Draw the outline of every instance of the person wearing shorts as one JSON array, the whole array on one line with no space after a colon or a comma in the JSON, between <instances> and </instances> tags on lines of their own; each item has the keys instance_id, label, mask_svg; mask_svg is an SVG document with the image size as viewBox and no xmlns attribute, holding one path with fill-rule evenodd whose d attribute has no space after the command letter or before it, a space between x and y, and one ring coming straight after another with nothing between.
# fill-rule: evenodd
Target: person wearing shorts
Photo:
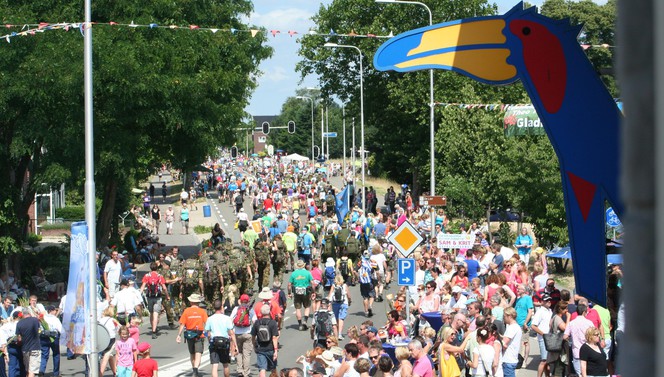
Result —
<instances>
[{"instance_id":1,"label":"person wearing shorts","mask_svg":"<svg viewBox=\"0 0 664 377\"><path fill-rule=\"evenodd\" d=\"M212 377L218 377L218 365L222 363L225 377L230 377L230 369L229 365L231 360L231 354L236 355L238 350L237 344L234 331L234 324L230 317L224 314L224 309L221 300L215 300L213 304L215 314L209 317L205 325L205 330L210 341L209 352L210 362L212 366Z\"/></svg>"},{"instance_id":2,"label":"person wearing shorts","mask_svg":"<svg viewBox=\"0 0 664 377\"><path fill-rule=\"evenodd\" d=\"M364 312L367 317L373 317L372 307L375 296L375 291L374 286L372 282L372 269L371 265L369 251L364 251L359 272L360 292L363 299Z\"/></svg>"},{"instance_id":3,"label":"person wearing shorts","mask_svg":"<svg viewBox=\"0 0 664 377\"><path fill-rule=\"evenodd\" d=\"M305 269L306 266L304 261L299 260L296 264L296 270L291 274L288 288L289 294L293 299L300 331L306 330L311 304L311 297L313 277L309 271ZM302 320L302 307L304 307L304 324Z\"/></svg>"},{"instance_id":4,"label":"person wearing shorts","mask_svg":"<svg viewBox=\"0 0 664 377\"><path fill-rule=\"evenodd\" d=\"M23 308L23 318L16 324L16 335L21 336L23 357L25 369L28 377L33 377L39 373L41 361L41 350L39 330L40 326L40 322L37 318L32 316L30 310L27 308Z\"/></svg>"},{"instance_id":5,"label":"person wearing shorts","mask_svg":"<svg viewBox=\"0 0 664 377\"><path fill-rule=\"evenodd\" d=\"M188 301L190 302L190 306L184 310L179 321L180 325L176 341L181 344L183 332L188 346L188 350L190 354L190 360L193 371L193 377L199 377L198 368L201 361L204 345L204 336L203 331L208 318L206 310L199 307L203 299L199 294L194 293L187 297Z\"/></svg>"},{"instance_id":6,"label":"person wearing shorts","mask_svg":"<svg viewBox=\"0 0 664 377\"><path fill-rule=\"evenodd\" d=\"M270 318L270 305L264 305L261 309L262 318L258 320L253 324L251 332L252 338L254 342L257 358L257 364L259 371L259 377L265 377L267 372L271 372L277 368L278 346L278 340L279 336L278 325L276 321ZM260 333L265 326L269 333L269 339L266 341L262 341Z\"/></svg>"},{"instance_id":7,"label":"person wearing shorts","mask_svg":"<svg viewBox=\"0 0 664 377\"><path fill-rule=\"evenodd\" d=\"M351 296L348 287L345 283L344 278L341 274L337 274L335 278L334 284L331 288L327 298L332 304L332 310L337 321L338 327L338 339L343 341L343 325L348 313L348 308L351 303Z\"/></svg>"},{"instance_id":8,"label":"person wearing shorts","mask_svg":"<svg viewBox=\"0 0 664 377\"><path fill-rule=\"evenodd\" d=\"M158 265L155 261L150 264L151 272L143 277L140 290L142 295L145 291L146 286L152 286L156 284L158 291L153 293L149 288L147 294L147 307L149 311L151 319L152 339L157 339L157 327L159 320L159 316L162 310L162 295L166 300L170 300L164 277L157 273Z\"/></svg>"}]
</instances>

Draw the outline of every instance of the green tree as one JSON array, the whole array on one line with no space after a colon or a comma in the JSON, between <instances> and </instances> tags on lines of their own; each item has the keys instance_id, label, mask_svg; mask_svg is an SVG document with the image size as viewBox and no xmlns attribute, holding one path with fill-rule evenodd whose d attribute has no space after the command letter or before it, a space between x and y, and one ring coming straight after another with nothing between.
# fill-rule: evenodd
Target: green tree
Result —
<instances>
[{"instance_id":1,"label":"green tree","mask_svg":"<svg viewBox=\"0 0 664 377\"><path fill-rule=\"evenodd\" d=\"M93 52L95 143L95 177L98 196L104 198L97 225L99 245L108 240L112 223L118 220L117 214L125 210L128 196L117 190L128 190L146 177L159 162L168 161L186 170L198 165L220 145L230 145L235 138L233 129L242 123L249 93L256 87L252 77L261 61L271 55L271 49L263 45L265 38L261 33L254 38L247 33L188 31L104 26L94 27ZM3 176L9 184L0 188L12 202L12 210L1 217L6 219L14 240L21 240L28 218L26 202L31 202L37 184L46 177L56 178L58 170L71 175L59 174L71 184L82 183L83 168L83 110L82 106L83 46L80 33L74 32L51 31L29 38L16 38L0 55L5 74L0 77L3 87L0 102L2 150L0 156ZM251 2L243 0L228 2L215 0L202 3L191 1L145 3L130 0L94 2L93 19L99 22L133 22L140 24L179 25L185 27L191 24L214 27L249 29L240 19L252 10ZM41 20L79 19L81 15L80 3L75 1L47 0L16 5L13 1L3 0L0 4L4 19L9 23L26 23Z\"/></svg>"}]
</instances>

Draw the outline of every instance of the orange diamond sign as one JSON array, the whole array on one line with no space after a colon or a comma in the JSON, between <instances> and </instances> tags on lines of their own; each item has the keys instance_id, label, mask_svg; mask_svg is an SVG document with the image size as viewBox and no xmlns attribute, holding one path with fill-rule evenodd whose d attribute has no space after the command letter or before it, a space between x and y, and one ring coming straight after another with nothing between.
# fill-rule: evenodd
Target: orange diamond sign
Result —
<instances>
[{"instance_id":1,"label":"orange diamond sign","mask_svg":"<svg viewBox=\"0 0 664 377\"><path fill-rule=\"evenodd\" d=\"M401 253L403 256L408 257L412 252L424 239L420 234L408 221L404 221L397 229L397 230L390 235L387 240L393 244Z\"/></svg>"}]
</instances>

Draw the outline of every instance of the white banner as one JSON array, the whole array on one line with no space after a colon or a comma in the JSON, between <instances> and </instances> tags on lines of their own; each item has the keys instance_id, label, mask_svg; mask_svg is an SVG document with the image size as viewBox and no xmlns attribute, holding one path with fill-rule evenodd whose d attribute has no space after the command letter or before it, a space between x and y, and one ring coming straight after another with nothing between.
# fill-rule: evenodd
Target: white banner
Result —
<instances>
[{"instance_id":1,"label":"white banner","mask_svg":"<svg viewBox=\"0 0 664 377\"><path fill-rule=\"evenodd\" d=\"M90 331L86 331L86 322L90 316L91 310L88 289L96 289L88 284L89 270L88 254L87 249L88 239L87 235L88 229L86 222L78 222L72 224L71 233L70 270L69 268L68 286L64 310L63 311L63 327L66 335L61 337L61 345L68 347L76 354L88 354L92 351L90 335Z\"/></svg>"},{"instance_id":2,"label":"white banner","mask_svg":"<svg viewBox=\"0 0 664 377\"><path fill-rule=\"evenodd\" d=\"M468 249L472 248L475 240L475 236L466 234L437 234L437 240L438 248L451 249Z\"/></svg>"}]
</instances>

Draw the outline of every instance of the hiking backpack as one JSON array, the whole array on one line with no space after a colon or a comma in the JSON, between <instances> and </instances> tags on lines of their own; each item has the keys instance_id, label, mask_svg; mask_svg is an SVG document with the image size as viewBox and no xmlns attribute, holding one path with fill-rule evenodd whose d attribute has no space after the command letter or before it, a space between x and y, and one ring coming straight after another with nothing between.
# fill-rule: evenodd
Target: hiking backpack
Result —
<instances>
[{"instance_id":1,"label":"hiking backpack","mask_svg":"<svg viewBox=\"0 0 664 377\"><path fill-rule=\"evenodd\" d=\"M305 236L301 234L299 234L297 240L297 248L298 252L305 250L304 239Z\"/></svg>"},{"instance_id":2,"label":"hiking backpack","mask_svg":"<svg viewBox=\"0 0 664 377\"><path fill-rule=\"evenodd\" d=\"M262 343L266 343L271 342L272 338L268 324L269 324L269 320L267 319L260 319L259 321L259 325L257 331L257 338L258 342Z\"/></svg>"},{"instance_id":3,"label":"hiking backpack","mask_svg":"<svg viewBox=\"0 0 664 377\"><path fill-rule=\"evenodd\" d=\"M336 276L336 272L335 267L326 267L325 270L324 274L325 280L324 287L327 287L325 288L331 287L334 283L335 278Z\"/></svg>"},{"instance_id":4,"label":"hiking backpack","mask_svg":"<svg viewBox=\"0 0 664 377\"><path fill-rule=\"evenodd\" d=\"M195 285L198 284L199 273L198 269L199 265L197 260L192 258L193 259L188 259L184 262L183 267L184 272L183 277L182 283L187 286Z\"/></svg>"},{"instance_id":5,"label":"hiking backpack","mask_svg":"<svg viewBox=\"0 0 664 377\"><path fill-rule=\"evenodd\" d=\"M341 259L340 264L340 271L342 275L342 276L346 277L350 276L351 271L350 268L349 263L350 263L349 259Z\"/></svg>"},{"instance_id":6,"label":"hiking backpack","mask_svg":"<svg viewBox=\"0 0 664 377\"><path fill-rule=\"evenodd\" d=\"M315 323L316 333L318 339L325 339L334 332L333 327L330 316L331 316L329 312L325 311L320 311L315 314L316 319Z\"/></svg>"},{"instance_id":7,"label":"hiking backpack","mask_svg":"<svg viewBox=\"0 0 664 377\"><path fill-rule=\"evenodd\" d=\"M250 321L251 319L249 306L243 304L239 306L235 316L233 320L233 324L238 327L246 327L250 326Z\"/></svg>"},{"instance_id":8,"label":"hiking backpack","mask_svg":"<svg viewBox=\"0 0 664 377\"><path fill-rule=\"evenodd\" d=\"M146 286L146 296L150 298L156 298L161 297L162 292L162 288L160 282L160 278L159 280L160 275L156 275L150 274Z\"/></svg>"},{"instance_id":9,"label":"hiking backpack","mask_svg":"<svg viewBox=\"0 0 664 377\"><path fill-rule=\"evenodd\" d=\"M334 303L343 303L344 301L344 294L343 285L339 286L335 285L334 287L333 300Z\"/></svg>"}]
</instances>

